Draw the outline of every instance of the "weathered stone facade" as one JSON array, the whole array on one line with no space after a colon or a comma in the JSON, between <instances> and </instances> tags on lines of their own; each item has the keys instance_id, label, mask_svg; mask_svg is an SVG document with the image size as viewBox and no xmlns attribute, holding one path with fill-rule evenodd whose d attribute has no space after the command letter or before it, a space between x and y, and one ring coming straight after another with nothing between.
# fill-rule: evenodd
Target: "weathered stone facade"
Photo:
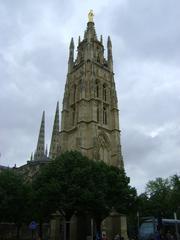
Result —
<instances>
[{"instance_id":1,"label":"weathered stone facade","mask_svg":"<svg viewBox=\"0 0 180 240\"><path fill-rule=\"evenodd\" d=\"M110 165L114 165L122 169L123 165L123 159L121 151L119 121L119 114L117 97L114 78L113 68L112 45L110 37L108 37L107 44L107 58L105 58L102 36L98 40L96 33L94 23L91 18L87 25L82 42L79 36L79 42L77 48L77 55L75 59L74 54L74 42L72 37L69 49L69 53L68 70L64 94L61 118L61 131L59 128L59 104L57 104L49 154L49 158L53 159L62 153L69 150L77 150L91 159L97 160L101 160ZM44 128L45 124L45 113L43 113L37 147L34 156L30 159L33 161L39 161L47 158L47 151L45 151L45 132Z\"/></svg>"},{"instance_id":2,"label":"weathered stone facade","mask_svg":"<svg viewBox=\"0 0 180 240\"><path fill-rule=\"evenodd\" d=\"M69 150L77 150L91 159L101 160L108 164L120 167L123 167L123 161L121 151L119 121L119 115L116 91L115 86L113 69L112 48L110 37L108 37L107 48L108 50L107 61L104 56L104 48L102 38L98 41L96 34L94 24L93 22L88 22L83 41L79 39L79 43L77 49L77 56L74 61L74 46L73 39L71 40L68 67L68 71L64 94L61 124L61 129L59 137L60 148L61 152Z\"/></svg>"}]
</instances>

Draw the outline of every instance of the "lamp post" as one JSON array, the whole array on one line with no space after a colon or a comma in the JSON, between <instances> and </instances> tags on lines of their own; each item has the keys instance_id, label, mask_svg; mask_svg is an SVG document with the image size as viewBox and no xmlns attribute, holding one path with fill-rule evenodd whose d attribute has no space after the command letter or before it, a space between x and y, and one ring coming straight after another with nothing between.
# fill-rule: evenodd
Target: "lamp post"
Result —
<instances>
[{"instance_id":1,"label":"lamp post","mask_svg":"<svg viewBox=\"0 0 180 240\"><path fill-rule=\"evenodd\" d=\"M177 216L176 212L174 212L175 226L176 236L177 240L180 240L180 238L178 230Z\"/></svg>"}]
</instances>

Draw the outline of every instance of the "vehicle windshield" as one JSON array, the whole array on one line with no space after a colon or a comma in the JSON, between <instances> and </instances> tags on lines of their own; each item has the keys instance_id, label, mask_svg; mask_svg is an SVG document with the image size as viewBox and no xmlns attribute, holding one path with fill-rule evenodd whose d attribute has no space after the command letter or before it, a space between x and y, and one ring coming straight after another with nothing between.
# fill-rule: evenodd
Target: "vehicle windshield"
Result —
<instances>
[{"instance_id":1,"label":"vehicle windshield","mask_svg":"<svg viewBox=\"0 0 180 240\"><path fill-rule=\"evenodd\" d=\"M139 233L141 236L146 235L153 234L154 233L154 229L153 224L152 222L145 222L147 223L142 223L140 227Z\"/></svg>"}]
</instances>

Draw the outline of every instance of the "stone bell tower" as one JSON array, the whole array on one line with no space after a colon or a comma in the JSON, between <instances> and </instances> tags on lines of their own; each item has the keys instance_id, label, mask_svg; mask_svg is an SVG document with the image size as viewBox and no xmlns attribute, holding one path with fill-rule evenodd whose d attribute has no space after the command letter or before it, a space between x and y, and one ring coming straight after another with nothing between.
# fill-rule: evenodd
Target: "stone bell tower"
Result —
<instances>
[{"instance_id":1,"label":"stone bell tower","mask_svg":"<svg viewBox=\"0 0 180 240\"><path fill-rule=\"evenodd\" d=\"M70 43L67 80L66 80L61 119L61 129L59 139L60 149L61 153L68 150L77 150L91 159L100 160L104 161L105 163L119 167L123 167L123 160L121 152L119 121L119 114L117 98L115 86L113 68L112 45L110 37L108 37L107 44L107 58L105 58L102 36L98 39L96 34L95 27L93 20L93 15L90 11L86 30L85 31L83 40L81 41L80 36L77 51L77 57L74 56L74 42L72 38Z\"/></svg>"}]
</instances>

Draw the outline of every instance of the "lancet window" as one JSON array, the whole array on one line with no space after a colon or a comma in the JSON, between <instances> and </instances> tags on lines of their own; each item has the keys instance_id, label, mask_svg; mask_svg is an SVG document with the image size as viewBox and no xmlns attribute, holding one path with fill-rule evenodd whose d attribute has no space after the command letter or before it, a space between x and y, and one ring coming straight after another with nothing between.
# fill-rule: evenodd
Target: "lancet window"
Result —
<instances>
[{"instance_id":1,"label":"lancet window","mask_svg":"<svg viewBox=\"0 0 180 240\"><path fill-rule=\"evenodd\" d=\"M107 124L107 109L104 105L103 110L103 124Z\"/></svg>"},{"instance_id":2,"label":"lancet window","mask_svg":"<svg viewBox=\"0 0 180 240\"><path fill-rule=\"evenodd\" d=\"M99 110L99 106L97 106L97 122L99 122L100 121L99 116L100 115Z\"/></svg>"},{"instance_id":3,"label":"lancet window","mask_svg":"<svg viewBox=\"0 0 180 240\"><path fill-rule=\"evenodd\" d=\"M75 123L75 107L72 107L72 125L76 124Z\"/></svg>"},{"instance_id":4,"label":"lancet window","mask_svg":"<svg viewBox=\"0 0 180 240\"><path fill-rule=\"evenodd\" d=\"M76 85L74 85L74 90L73 101L75 104L76 98Z\"/></svg>"},{"instance_id":5,"label":"lancet window","mask_svg":"<svg viewBox=\"0 0 180 240\"><path fill-rule=\"evenodd\" d=\"M107 101L107 88L105 84L103 84L103 100L106 101Z\"/></svg>"},{"instance_id":6,"label":"lancet window","mask_svg":"<svg viewBox=\"0 0 180 240\"><path fill-rule=\"evenodd\" d=\"M95 97L99 98L99 83L96 79L95 86Z\"/></svg>"}]
</instances>

